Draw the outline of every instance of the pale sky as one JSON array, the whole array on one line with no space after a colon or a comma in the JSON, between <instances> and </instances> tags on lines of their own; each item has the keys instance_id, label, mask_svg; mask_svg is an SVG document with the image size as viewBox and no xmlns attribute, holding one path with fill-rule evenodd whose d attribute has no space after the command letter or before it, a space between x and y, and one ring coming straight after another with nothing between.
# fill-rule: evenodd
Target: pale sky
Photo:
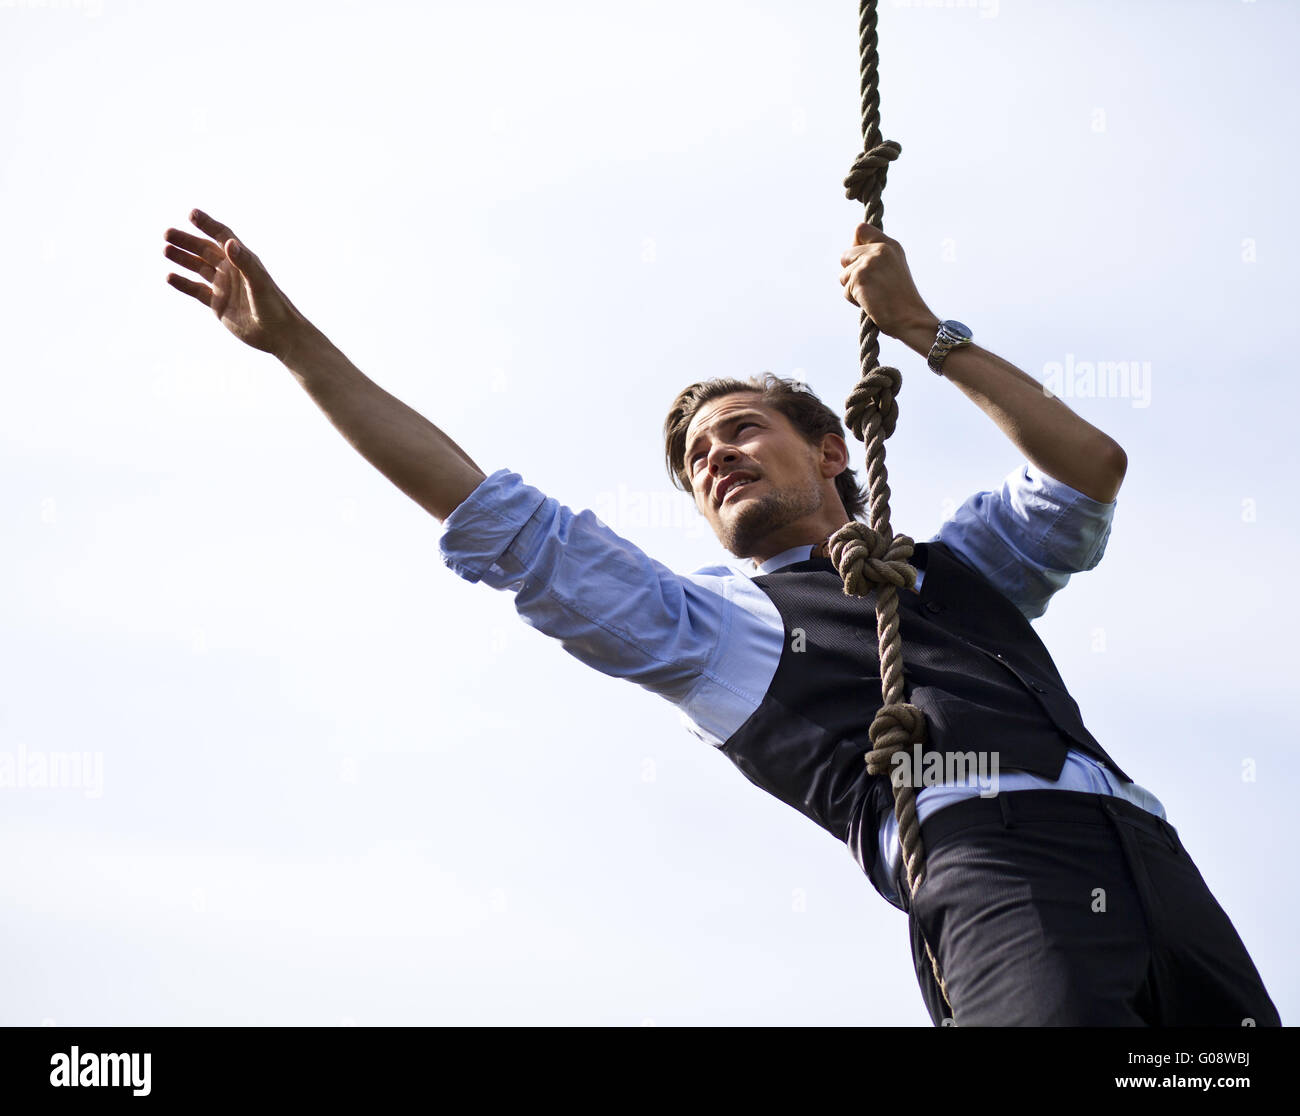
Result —
<instances>
[{"instance_id":1,"label":"pale sky","mask_svg":"<svg viewBox=\"0 0 1300 1116\"><path fill-rule=\"evenodd\" d=\"M489 473L503 466L685 573L728 557L663 473L660 425L681 386L712 375L796 374L838 410L857 377L856 318L836 279L860 212L841 186L860 144L854 3L197 3L0 2L0 321L9 340L0 421L5 531L0 606L0 775L84 757L53 786L0 785L0 1025L930 1025L912 970L905 917L877 895L843 846L683 730L670 704L582 665L517 618L509 595L459 580L439 560L440 525L352 451L278 361L241 345L200 305L167 286L162 234L197 206L233 227L298 306L371 377L444 429ZM1300 786L1291 645L1296 603L1294 305L1297 4L1282 1L882 3L880 29L883 134L903 145L885 191L885 230L902 242L925 301L1037 379L1059 376L1070 407L1121 442L1130 461L1105 559L1061 591L1037 626L1094 735L1165 810L1253 957L1286 1024L1300 1007L1295 869L1288 832ZM886 338L883 356L904 372L898 431L888 445L895 529L924 540L967 495L997 485L1023 458L990 420L910 351ZM1137 373L1125 389L1084 395L1081 367L1116 361Z\"/></svg>"}]
</instances>

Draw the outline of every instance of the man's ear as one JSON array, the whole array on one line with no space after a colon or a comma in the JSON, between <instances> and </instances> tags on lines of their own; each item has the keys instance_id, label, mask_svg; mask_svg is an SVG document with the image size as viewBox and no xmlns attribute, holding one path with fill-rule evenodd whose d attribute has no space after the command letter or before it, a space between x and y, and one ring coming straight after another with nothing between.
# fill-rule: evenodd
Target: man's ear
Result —
<instances>
[{"instance_id":1,"label":"man's ear","mask_svg":"<svg viewBox=\"0 0 1300 1116\"><path fill-rule=\"evenodd\" d=\"M830 478L836 477L847 468L849 461L848 447L843 437L833 433L829 433L823 436L821 447L821 470L824 476Z\"/></svg>"}]
</instances>

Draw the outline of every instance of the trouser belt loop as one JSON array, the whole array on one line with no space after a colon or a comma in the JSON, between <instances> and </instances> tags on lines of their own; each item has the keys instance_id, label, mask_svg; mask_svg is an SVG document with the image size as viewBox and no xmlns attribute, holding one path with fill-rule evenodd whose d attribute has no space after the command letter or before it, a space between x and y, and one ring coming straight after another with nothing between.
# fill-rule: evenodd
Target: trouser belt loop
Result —
<instances>
[{"instance_id":1,"label":"trouser belt loop","mask_svg":"<svg viewBox=\"0 0 1300 1116\"><path fill-rule=\"evenodd\" d=\"M1014 826L1010 804L1008 800L1008 795L1004 794L1000 794L997 796L1002 816L1004 828L1009 829Z\"/></svg>"}]
</instances>

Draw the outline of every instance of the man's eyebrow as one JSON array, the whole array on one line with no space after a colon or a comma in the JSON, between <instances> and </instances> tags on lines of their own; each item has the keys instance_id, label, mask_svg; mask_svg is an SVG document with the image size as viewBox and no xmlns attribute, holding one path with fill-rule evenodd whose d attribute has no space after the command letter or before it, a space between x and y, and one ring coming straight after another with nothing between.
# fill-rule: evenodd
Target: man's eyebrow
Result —
<instances>
[{"instance_id":1,"label":"man's eyebrow","mask_svg":"<svg viewBox=\"0 0 1300 1116\"><path fill-rule=\"evenodd\" d=\"M748 409L733 414L698 431L684 452L684 457L688 464L690 457L704 432L714 427L725 427L737 421L752 417L764 418L763 413Z\"/></svg>"}]
</instances>

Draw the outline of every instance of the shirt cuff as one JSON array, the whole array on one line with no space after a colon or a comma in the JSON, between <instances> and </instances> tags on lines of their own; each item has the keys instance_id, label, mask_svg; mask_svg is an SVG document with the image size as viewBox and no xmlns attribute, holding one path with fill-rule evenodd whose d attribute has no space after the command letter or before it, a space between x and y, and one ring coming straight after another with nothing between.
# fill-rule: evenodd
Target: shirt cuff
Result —
<instances>
[{"instance_id":1,"label":"shirt cuff","mask_svg":"<svg viewBox=\"0 0 1300 1116\"><path fill-rule=\"evenodd\" d=\"M507 588L520 572L518 563L507 560L508 570L500 564L502 557L545 500L544 494L525 484L518 474L503 468L486 477L444 522L444 531L438 544L442 560L453 572L471 583L481 581L495 588Z\"/></svg>"},{"instance_id":2,"label":"shirt cuff","mask_svg":"<svg viewBox=\"0 0 1300 1116\"><path fill-rule=\"evenodd\" d=\"M1106 503L1099 502L1046 473L1027 461L1023 467L1025 475L1033 486L1046 492L1062 503L1075 505L1086 511L1103 514L1115 509L1117 501Z\"/></svg>"},{"instance_id":3,"label":"shirt cuff","mask_svg":"<svg viewBox=\"0 0 1300 1116\"><path fill-rule=\"evenodd\" d=\"M1042 538L1042 545L1047 554L1057 556L1066 570L1080 572L1094 569L1103 557L1111 532L1117 501L1102 503L1084 494L1026 462L1023 467L1023 477L1029 481L1029 491L1039 498L1045 498L1061 509Z\"/></svg>"}]
</instances>

